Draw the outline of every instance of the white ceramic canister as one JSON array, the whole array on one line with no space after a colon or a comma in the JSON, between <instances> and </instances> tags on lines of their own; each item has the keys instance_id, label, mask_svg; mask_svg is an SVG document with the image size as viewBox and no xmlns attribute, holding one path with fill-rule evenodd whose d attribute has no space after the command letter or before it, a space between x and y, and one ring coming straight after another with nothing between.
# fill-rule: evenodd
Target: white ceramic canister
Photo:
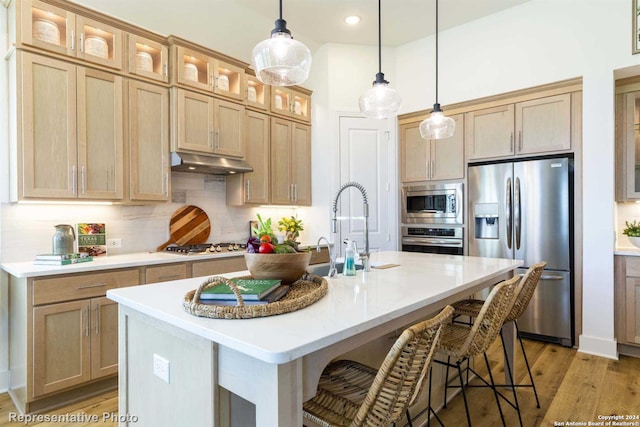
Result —
<instances>
[{"instance_id":1,"label":"white ceramic canister","mask_svg":"<svg viewBox=\"0 0 640 427\"><path fill-rule=\"evenodd\" d=\"M192 63L185 63L184 66L184 75L185 79L196 82L198 82L198 69L196 65Z\"/></svg>"},{"instance_id":2,"label":"white ceramic canister","mask_svg":"<svg viewBox=\"0 0 640 427\"><path fill-rule=\"evenodd\" d=\"M218 88L221 90L225 91L229 91L229 80L227 75L221 74L218 77Z\"/></svg>"},{"instance_id":3,"label":"white ceramic canister","mask_svg":"<svg viewBox=\"0 0 640 427\"><path fill-rule=\"evenodd\" d=\"M85 37L85 52L94 56L106 59L108 58L108 46L107 41L103 38L99 36L94 35L90 35Z\"/></svg>"},{"instance_id":4,"label":"white ceramic canister","mask_svg":"<svg viewBox=\"0 0 640 427\"><path fill-rule=\"evenodd\" d=\"M153 59L150 53L141 51L136 53L136 66L138 70L149 72L153 72Z\"/></svg>"},{"instance_id":5,"label":"white ceramic canister","mask_svg":"<svg viewBox=\"0 0 640 427\"><path fill-rule=\"evenodd\" d=\"M257 102L257 95L256 88L253 86L248 86L247 89L247 97L248 101L253 102Z\"/></svg>"},{"instance_id":6,"label":"white ceramic canister","mask_svg":"<svg viewBox=\"0 0 640 427\"><path fill-rule=\"evenodd\" d=\"M282 110L283 103L282 102L282 97L279 95L275 95L274 99L275 101L275 108L279 110Z\"/></svg>"},{"instance_id":7,"label":"white ceramic canister","mask_svg":"<svg viewBox=\"0 0 640 427\"><path fill-rule=\"evenodd\" d=\"M33 37L41 41L57 45L60 46L60 32L58 26L53 22L48 20L42 19L38 19L33 21L32 28L32 33Z\"/></svg>"}]
</instances>

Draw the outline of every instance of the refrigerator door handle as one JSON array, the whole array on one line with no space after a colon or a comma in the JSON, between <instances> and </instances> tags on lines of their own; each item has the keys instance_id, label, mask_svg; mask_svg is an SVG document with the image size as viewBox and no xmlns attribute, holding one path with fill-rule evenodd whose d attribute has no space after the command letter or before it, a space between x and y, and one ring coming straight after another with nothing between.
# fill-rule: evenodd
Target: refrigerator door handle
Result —
<instances>
[{"instance_id":1,"label":"refrigerator door handle","mask_svg":"<svg viewBox=\"0 0 640 427\"><path fill-rule=\"evenodd\" d=\"M556 275L542 275L539 280L543 280L548 281L553 280L557 281L560 280L564 280L565 278L564 276ZM516 275L519 277L524 277L525 275L525 273L521 273Z\"/></svg>"},{"instance_id":2,"label":"refrigerator door handle","mask_svg":"<svg viewBox=\"0 0 640 427\"><path fill-rule=\"evenodd\" d=\"M517 250L520 249L521 243L521 202L520 185L520 181L519 177L515 177L514 194L514 210L515 232L515 238L516 242L515 245Z\"/></svg>"},{"instance_id":3,"label":"refrigerator door handle","mask_svg":"<svg viewBox=\"0 0 640 427\"><path fill-rule=\"evenodd\" d=\"M511 178L507 178L506 189L505 211L506 221L507 246L510 250L512 247L512 229L513 231L512 222L512 206L511 193L512 195L511 188Z\"/></svg>"}]
</instances>

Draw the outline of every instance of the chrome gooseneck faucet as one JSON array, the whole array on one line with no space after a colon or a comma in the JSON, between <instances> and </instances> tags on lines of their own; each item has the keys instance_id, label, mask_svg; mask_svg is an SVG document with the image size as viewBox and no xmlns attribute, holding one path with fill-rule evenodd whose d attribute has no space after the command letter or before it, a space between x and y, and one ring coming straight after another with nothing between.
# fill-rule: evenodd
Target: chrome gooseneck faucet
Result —
<instances>
[{"instance_id":1,"label":"chrome gooseneck faucet","mask_svg":"<svg viewBox=\"0 0 640 427\"><path fill-rule=\"evenodd\" d=\"M363 200L364 231L363 229L364 239L364 252L358 254L363 261L364 271L370 271L369 258L370 254L369 250L368 227L369 208L367 194L365 188L359 183L351 181L346 183L341 186L333 200L332 207L333 212L332 225L332 233L337 234L337 215L338 201L341 194L346 188L353 187L357 188L362 193Z\"/></svg>"},{"instance_id":2,"label":"chrome gooseneck faucet","mask_svg":"<svg viewBox=\"0 0 640 427\"><path fill-rule=\"evenodd\" d=\"M335 253L332 249L331 244L327 238L322 235L318 240L316 249L319 253L321 250L320 244L322 240L326 240L326 244L329 254L330 262L330 266L328 274L329 277L334 277L337 275L336 262L336 258L334 254Z\"/></svg>"}]
</instances>

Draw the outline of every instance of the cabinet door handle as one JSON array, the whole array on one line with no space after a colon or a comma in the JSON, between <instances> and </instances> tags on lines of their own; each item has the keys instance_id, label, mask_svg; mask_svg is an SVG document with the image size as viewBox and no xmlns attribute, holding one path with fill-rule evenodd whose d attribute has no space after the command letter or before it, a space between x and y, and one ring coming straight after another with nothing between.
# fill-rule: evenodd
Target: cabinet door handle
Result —
<instances>
[{"instance_id":1,"label":"cabinet door handle","mask_svg":"<svg viewBox=\"0 0 640 427\"><path fill-rule=\"evenodd\" d=\"M180 278L182 277L181 274L172 274L168 275L158 276L157 280L166 280L176 278Z\"/></svg>"},{"instance_id":2,"label":"cabinet door handle","mask_svg":"<svg viewBox=\"0 0 640 427\"><path fill-rule=\"evenodd\" d=\"M296 203L298 199L297 196L297 184L294 184L294 200Z\"/></svg>"},{"instance_id":3,"label":"cabinet door handle","mask_svg":"<svg viewBox=\"0 0 640 427\"><path fill-rule=\"evenodd\" d=\"M522 131L519 131L518 136L519 141L518 144L518 149L521 153L522 149Z\"/></svg>"},{"instance_id":4,"label":"cabinet door handle","mask_svg":"<svg viewBox=\"0 0 640 427\"><path fill-rule=\"evenodd\" d=\"M169 179L168 173L165 173L164 181L165 185L165 190L164 192L166 197L168 197Z\"/></svg>"},{"instance_id":5,"label":"cabinet door handle","mask_svg":"<svg viewBox=\"0 0 640 427\"><path fill-rule=\"evenodd\" d=\"M430 177L430 161L426 161L425 163L426 167L426 178L429 179Z\"/></svg>"},{"instance_id":6,"label":"cabinet door handle","mask_svg":"<svg viewBox=\"0 0 640 427\"><path fill-rule=\"evenodd\" d=\"M81 168L81 189L83 196L86 192L86 169L84 165Z\"/></svg>"},{"instance_id":7,"label":"cabinet door handle","mask_svg":"<svg viewBox=\"0 0 640 427\"><path fill-rule=\"evenodd\" d=\"M88 304L85 309L85 314L86 312L85 319L85 336L89 337L89 311L90 309Z\"/></svg>"},{"instance_id":8,"label":"cabinet door handle","mask_svg":"<svg viewBox=\"0 0 640 427\"><path fill-rule=\"evenodd\" d=\"M289 189L289 200L292 201L293 201L293 184L290 184Z\"/></svg>"},{"instance_id":9,"label":"cabinet door handle","mask_svg":"<svg viewBox=\"0 0 640 427\"><path fill-rule=\"evenodd\" d=\"M76 195L77 189L77 170L75 165L73 166L72 167L71 181L72 187L72 194L75 195Z\"/></svg>"},{"instance_id":10,"label":"cabinet door handle","mask_svg":"<svg viewBox=\"0 0 640 427\"><path fill-rule=\"evenodd\" d=\"M431 178L434 179L436 178L436 171L435 164L435 160L431 160Z\"/></svg>"},{"instance_id":11,"label":"cabinet door handle","mask_svg":"<svg viewBox=\"0 0 640 427\"><path fill-rule=\"evenodd\" d=\"M80 34L79 47L79 51L82 53L84 53L84 34L82 31Z\"/></svg>"},{"instance_id":12,"label":"cabinet door handle","mask_svg":"<svg viewBox=\"0 0 640 427\"><path fill-rule=\"evenodd\" d=\"M510 151L512 152L516 151L514 149L514 142L513 138L514 138L513 132L511 132L510 135Z\"/></svg>"},{"instance_id":13,"label":"cabinet door handle","mask_svg":"<svg viewBox=\"0 0 640 427\"><path fill-rule=\"evenodd\" d=\"M220 150L221 146L221 130L219 129L217 129L217 150Z\"/></svg>"},{"instance_id":14,"label":"cabinet door handle","mask_svg":"<svg viewBox=\"0 0 640 427\"><path fill-rule=\"evenodd\" d=\"M210 85L212 89L215 89L215 78L213 73L211 73L210 76Z\"/></svg>"},{"instance_id":15,"label":"cabinet door handle","mask_svg":"<svg viewBox=\"0 0 640 427\"><path fill-rule=\"evenodd\" d=\"M250 181L251 180L247 179L246 184L246 200L249 201L250 199Z\"/></svg>"},{"instance_id":16,"label":"cabinet door handle","mask_svg":"<svg viewBox=\"0 0 640 427\"><path fill-rule=\"evenodd\" d=\"M73 30L71 30L71 34L70 39L71 37L70 43L70 47L71 51L75 50L75 31Z\"/></svg>"},{"instance_id":17,"label":"cabinet door handle","mask_svg":"<svg viewBox=\"0 0 640 427\"><path fill-rule=\"evenodd\" d=\"M96 335L98 335L100 330L100 304L97 304L95 308L96 322L95 331Z\"/></svg>"},{"instance_id":18,"label":"cabinet door handle","mask_svg":"<svg viewBox=\"0 0 640 427\"><path fill-rule=\"evenodd\" d=\"M164 77L168 77L168 65L166 62L163 66L163 69Z\"/></svg>"},{"instance_id":19,"label":"cabinet door handle","mask_svg":"<svg viewBox=\"0 0 640 427\"><path fill-rule=\"evenodd\" d=\"M97 284L81 286L80 286L75 289L80 290L100 287L108 286L107 285L106 283L99 283Z\"/></svg>"},{"instance_id":20,"label":"cabinet door handle","mask_svg":"<svg viewBox=\"0 0 640 427\"><path fill-rule=\"evenodd\" d=\"M209 146L213 151L214 145L214 132L215 132L212 128L209 132Z\"/></svg>"}]
</instances>

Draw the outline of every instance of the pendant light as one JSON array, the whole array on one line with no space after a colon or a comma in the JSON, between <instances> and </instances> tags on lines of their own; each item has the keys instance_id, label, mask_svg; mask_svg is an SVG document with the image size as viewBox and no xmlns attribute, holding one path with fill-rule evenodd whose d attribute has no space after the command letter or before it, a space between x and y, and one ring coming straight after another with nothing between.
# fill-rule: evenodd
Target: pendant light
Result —
<instances>
[{"instance_id":1,"label":"pendant light","mask_svg":"<svg viewBox=\"0 0 640 427\"><path fill-rule=\"evenodd\" d=\"M435 97L436 101L434 105L430 117L422 121L419 126L419 129L422 139L440 139L452 137L455 130L455 121L449 117L445 117L438 101L438 0L436 0L436 31L435 35L436 45L436 59L435 63L436 69L435 78L436 86Z\"/></svg>"},{"instance_id":2,"label":"pendant light","mask_svg":"<svg viewBox=\"0 0 640 427\"><path fill-rule=\"evenodd\" d=\"M359 104L360 110L365 116L383 119L396 115L400 107L402 100L397 91L389 87L389 82L384 79L384 75L381 70L381 0L378 0L378 41L379 47L378 52L379 72L376 74L376 78L371 88L362 95L359 99Z\"/></svg>"},{"instance_id":3,"label":"pendant light","mask_svg":"<svg viewBox=\"0 0 640 427\"><path fill-rule=\"evenodd\" d=\"M265 84L276 86L287 86L299 84L305 81L308 77L311 64L311 54L308 48L302 43L292 38L291 33L286 27L286 21L282 19L282 0L279 0L279 18L275 22L275 27L271 32L271 36L254 47L252 54L252 62L258 79Z\"/></svg>"}]
</instances>

